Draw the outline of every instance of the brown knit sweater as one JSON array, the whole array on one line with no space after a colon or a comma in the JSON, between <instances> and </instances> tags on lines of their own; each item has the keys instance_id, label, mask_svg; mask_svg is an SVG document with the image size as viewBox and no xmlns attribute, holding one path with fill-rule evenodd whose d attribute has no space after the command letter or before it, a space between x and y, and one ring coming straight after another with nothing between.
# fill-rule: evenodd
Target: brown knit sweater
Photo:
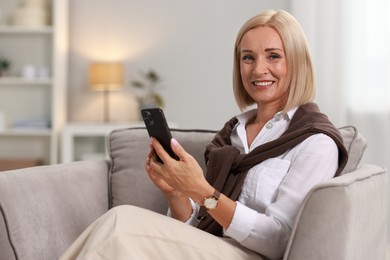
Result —
<instances>
[{"instance_id":1,"label":"brown knit sweater","mask_svg":"<svg viewBox=\"0 0 390 260\"><path fill-rule=\"evenodd\" d=\"M327 135L333 139L338 147L339 151L339 166L334 176L338 176L347 163L348 155L343 143L342 137L337 129L329 120L326 115L322 114L315 103L308 103L299 107L293 117L288 128L280 137L273 141L260 145L248 154L240 154L239 150L231 145L230 136L234 127L239 120L235 117L228 121L225 125L216 135L210 144L206 148L205 156L207 164L207 172L206 179L214 188L220 191L231 199L236 201L241 191L244 180L249 169L267 159L279 156L303 141L310 136L315 134L322 133ZM218 236L222 236L222 228L207 212L203 207L197 216L201 220L198 226L201 229Z\"/></svg>"}]
</instances>

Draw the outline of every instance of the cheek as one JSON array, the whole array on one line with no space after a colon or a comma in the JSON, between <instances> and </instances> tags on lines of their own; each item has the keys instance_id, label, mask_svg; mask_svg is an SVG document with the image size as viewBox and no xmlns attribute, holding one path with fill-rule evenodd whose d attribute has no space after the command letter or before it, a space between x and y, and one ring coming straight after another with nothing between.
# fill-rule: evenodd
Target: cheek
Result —
<instances>
[{"instance_id":1,"label":"cheek","mask_svg":"<svg viewBox=\"0 0 390 260\"><path fill-rule=\"evenodd\" d=\"M251 74L251 70L250 66L248 66L245 64L240 66L240 70L241 76L243 80L244 81L248 79L248 76L249 78Z\"/></svg>"},{"instance_id":2,"label":"cheek","mask_svg":"<svg viewBox=\"0 0 390 260\"><path fill-rule=\"evenodd\" d=\"M251 84L250 82L251 74L250 70L246 67L246 68L241 67L240 71L241 75L241 80L243 85L247 92L250 88Z\"/></svg>"},{"instance_id":3,"label":"cheek","mask_svg":"<svg viewBox=\"0 0 390 260\"><path fill-rule=\"evenodd\" d=\"M276 67L275 70L280 78L286 79L287 77L287 67L285 63L281 63L283 64L278 64L280 65Z\"/></svg>"}]
</instances>

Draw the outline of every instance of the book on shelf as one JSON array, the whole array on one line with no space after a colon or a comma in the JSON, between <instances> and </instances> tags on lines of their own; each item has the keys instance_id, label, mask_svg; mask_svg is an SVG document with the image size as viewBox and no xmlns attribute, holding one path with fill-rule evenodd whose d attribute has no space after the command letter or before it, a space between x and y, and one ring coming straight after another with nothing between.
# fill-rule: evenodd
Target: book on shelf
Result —
<instances>
[{"instance_id":1,"label":"book on shelf","mask_svg":"<svg viewBox=\"0 0 390 260\"><path fill-rule=\"evenodd\" d=\"M33 120L29 119L22 119L24 120L19 120L15 121L14 126L15 129L48 129L51 127L50 122L49 120L41 119L37 119Z\"/></svg>"}]
</instances>

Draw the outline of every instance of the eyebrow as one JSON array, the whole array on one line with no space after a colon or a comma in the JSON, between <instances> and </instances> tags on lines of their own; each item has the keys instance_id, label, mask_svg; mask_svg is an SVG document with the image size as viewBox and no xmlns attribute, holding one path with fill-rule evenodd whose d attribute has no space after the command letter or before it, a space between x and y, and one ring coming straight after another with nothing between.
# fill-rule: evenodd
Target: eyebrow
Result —
<instances>
[{"instance_id":1,"label":"eyebrow","mask_svg":"<svg viewBox=\"0 0 390 260\"><path fill-rule=\"evenodd\" d=\"M278 48L266 48L265 50L266 52L273 51L282 51L283 53L283 50Z\"/></svg>"},{"instance_id":2,"label":"eyebrow","mask_svg":"<svg viewBox=\"0 0 390 260\"><path fill-rule=\"evenodd\" d=\"M283 52L283 50L278 48L266 48L265 50L266 52L275 51L279 51ZM254 52L251 50L245 50L245 49L241 51L241 53L250 52Z\"/></svg>"}]
</instances>

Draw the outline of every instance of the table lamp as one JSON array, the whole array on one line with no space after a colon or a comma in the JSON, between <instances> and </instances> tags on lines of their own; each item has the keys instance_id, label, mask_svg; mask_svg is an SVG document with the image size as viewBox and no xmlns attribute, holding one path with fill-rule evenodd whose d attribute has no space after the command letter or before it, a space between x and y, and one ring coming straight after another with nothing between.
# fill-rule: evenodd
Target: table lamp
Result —
<instances>
[{"instance_id":1,"label":"table lamp","mask_svg":"<svg viewBox=\"0 0 390 260\"><path fill-rule=\"evenodd\" d=\"M92 89L98 91L103 91L104 101L104 121L106 122L110 121L110 112L109 95L110 91L117 90L121 89L123 87L124 77L124 73L123 64L119 63L92 63L89 67L89 84Z\"/></svg>"}]
</instances>

